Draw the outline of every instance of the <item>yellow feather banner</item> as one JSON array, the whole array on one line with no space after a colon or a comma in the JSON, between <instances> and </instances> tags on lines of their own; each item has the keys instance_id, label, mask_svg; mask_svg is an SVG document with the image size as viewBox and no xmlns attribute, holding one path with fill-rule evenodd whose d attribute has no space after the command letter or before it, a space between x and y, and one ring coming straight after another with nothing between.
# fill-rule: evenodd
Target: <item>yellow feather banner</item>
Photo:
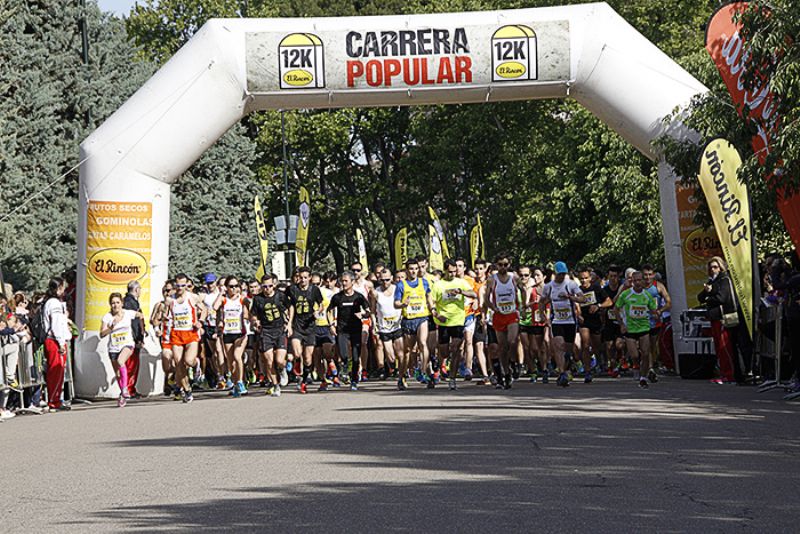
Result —
<instances>
[{"instance_id":1,"label":"yellow feather banner","mask_svg":"<svg viewBox=\"0 0 800 534\"><path fill-rule=\"evenodd\" d=\"M441 245L442 254L444 259L446 259L450 257L443 228L437 215L432 207L428 206L430 217L431 215L433 226L437 234L438 239Z\"/></svg>"},{"instance_id":2,"label":"yellow feather banner","mask_svg":"<svg viewBox=\"0 0 800 534\"><path fill-rule=\"evenodd\" d=\"M432 225L428 225L429 233L429 266L431 270L444 270L444 259L442 253L442 242L440 241L438 233Z\"/></svg>"},{"instance_id":3,"label":"yellow feather banner","mask_svg":"<svg viewBox=\"0 0 800 534\"><path fill-rule=\"evenodd\" d=\"M396 270L401 270L405 268L405 264L408 258L408 232L407 227L403 227L396 235L394 241L395 260Z\"/></svg>"},{"instance_id":4,"label":"yellow feather banner","mask_svg":"<svg viewBox=\"0 0 800 534\"><path fill-rule=\"evenodd\" d=\"M310 218L310 197L307 188L300 186L300 197L299 218L296 239L296 263L298 267L306 266L308 243L308 237Z\"/></svg>"},{"instance_id":5,"label":"yellow feather banner","mask_svg":"<svg viewBox=\"0 0 800 534\"><path fill-rule=\"evenodd\" d=\"M472 228L470 235L470 251L471 265L474 269L475 263L479 256L480 238L479 228L477 224Z\"/></svg>"},{"instance_id":6,"label":"yellow feather banner","mask_svg":"<svg viewBox=\"0 0 800 534\"><path fill-rule=\"evenodd\" d=\"M356 228L356 234L359 260L365 273L369 271L368 259L367 258L366 247L363 234L360 228Z\"/></svg>"},{"instance_id":7,"label":"yellow feather banner","mask_svg":"<svg viewBox=\"0 0 800 534\"><path fill-rule=\"evenodd\" d=\"M262 209L258 195L255 195L254 200L254 208L256 225L260 248L260 257L259 266L256 274L256 278L259 282L266 272L266 268L268 257L269 248L268 241L268 233L264 218Z\"/></svg>"}]
</instances>

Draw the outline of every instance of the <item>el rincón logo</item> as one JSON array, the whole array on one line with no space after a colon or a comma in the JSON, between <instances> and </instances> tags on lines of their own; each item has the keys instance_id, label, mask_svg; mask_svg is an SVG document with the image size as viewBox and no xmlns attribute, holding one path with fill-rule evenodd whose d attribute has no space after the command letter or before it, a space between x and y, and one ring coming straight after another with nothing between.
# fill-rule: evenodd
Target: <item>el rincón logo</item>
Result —
<instances>
[{"instance_id":1,"label":"el rinc\u00f3n logo","mask_svg":"<svg viewBox=\"0 0 800 534\"><path fill-rule=\"evenodd\" d=\"M115 285L123 284L140 279L148 273L148 264L145 258L139 254L131 250L119 248L102 249L94 254L88 259L88 272L95 279L103 283Z\"/></svg>"},{"instance_id":2,"label":"el rinc\u00f3n logo","mask_svg":"<svg viewBox=\"0 0 800 534\"><path fill-rule=\"evenodd\" d=\"M492 59L493 81L509 81L532 80L538 79L537 53L537 36L532 28L522 25L507 25L496 30L492 37Z\"/></svg>"},{"instance_id":3,"label":"el rinc\u00f3n logo","mask_svg":"<svg viewBox=\"0 0 800 534\"><path fill-rule=\"evenodd\" d=\"M325 88L323 43L318 36L308 33L293 33L283 38L279 45L279 65L280 89Z\"/></svg>"}]
</instances>

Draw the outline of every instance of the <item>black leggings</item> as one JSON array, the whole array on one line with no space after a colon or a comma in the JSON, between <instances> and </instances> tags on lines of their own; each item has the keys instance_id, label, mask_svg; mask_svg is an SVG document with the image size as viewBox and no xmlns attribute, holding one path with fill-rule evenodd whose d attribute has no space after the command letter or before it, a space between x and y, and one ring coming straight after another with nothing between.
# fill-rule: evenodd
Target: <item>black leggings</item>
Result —
<instances>
[{"instance_id":1,"label":"black leggings","mask_svg":"<svg viewBox=\"0 0 800 534\"><path fill-rule=\"evenodd\" d=\"M337 332L337 346L345 364L349 358L352 362L352 366L350 376L351 382L357 383L359 378L359 367L361 347L361 331L356 332ZM348 352L348 341L351 349Z\"/></svg>"}]
</instances>

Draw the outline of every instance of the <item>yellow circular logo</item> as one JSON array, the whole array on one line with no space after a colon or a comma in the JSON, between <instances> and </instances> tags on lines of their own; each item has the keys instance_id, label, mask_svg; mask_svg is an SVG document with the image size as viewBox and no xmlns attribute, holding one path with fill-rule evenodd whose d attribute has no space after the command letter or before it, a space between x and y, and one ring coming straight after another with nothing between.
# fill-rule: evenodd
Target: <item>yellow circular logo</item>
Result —
<instances>
[{"instance_id":1,"label":"yellow circular logo","mask_svg":"<svg viewBox=\"0 0 800 534\"><path fill-rule=\"evenodd\" d=\"M139 280L148 273L148 264L143 256L131 250L119 248L111 248L98 251L88 260L88 271L92 277L101 282L112 285L123 285L135 280Z\"/></svg>"},{"instance_id":2,"label":"yellow circular logo","mask_svg":"<svg viewBox=\"0 0 800 534\"><path fill-rule=\"evenodd\" d=\"M286 72L284 75L284 82L292 86L305 86L311 84L313 80L313 75L309 72L304 70L298 69L297 69Z\"/></svg>"},{"instance_id":3,"label":"yellow circular logo","mask_svg":"<svg viewBox=\"0 0 800 534\"><path fill-rule=\"evenodd\" d=\"M714 229L705 230L702 228L695 228L686 238L684 242L684 249L690 255L698 259L703 260L709 259L713 256L719 256L723 253L721 246Z\"/></svg>"},{"instance_id":4,"label":"yellow circular logo","mask_svg":"<svg viewBox=\"0 0 800 534\"><path fill-rule=\"evenodd\" d=\"M497 75L508 79L518 78L524 76L526 72L526 67L518 62L510 61L500 64L496 69Z\"/></svg>"}]
</instances>

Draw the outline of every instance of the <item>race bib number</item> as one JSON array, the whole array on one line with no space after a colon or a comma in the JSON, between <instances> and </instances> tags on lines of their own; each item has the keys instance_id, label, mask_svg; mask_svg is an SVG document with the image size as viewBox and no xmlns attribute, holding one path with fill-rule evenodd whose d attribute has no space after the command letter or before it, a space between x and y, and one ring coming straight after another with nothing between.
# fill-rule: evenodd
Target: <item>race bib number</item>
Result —
<instances>
[{"instance_id":1,"label":"race bib number","mask_svg":"<svg viewBox=\"0 0 800 534\"><path fill-rule=\"evenodd\" d=\"M461 295L457 292L454 290L448 290L443 293L443 300L448 301L455 301L459 299Z\"/></svg>"},{"instance_id":2,"label":"race bib number","mask_svg":"<svg viewBox=\"0 0 800 534\"><path fill-rule=\"evenodd\" d=\"M191 315L188 313L184 314L180 314L175 316L173 320L173 325L174 329L179 330L185 330L191 327L192 325Z\"/></svg>"},{"instance_id":3,"label":"race bib number","mask_svg":"<svg viewBox=\"0 0 800 534\"><path fill-rule=\"evenodd\" d=\"M534 313L534 322L539 323L543 323L544 321L544 316L541 311L538 308Z\"/></svg>"},{"instance_id":4,"label":"race bib number","mask_svg":"<svg viewBox=\"0 0 800 534\"><path fill-rule=\"evenodd\" d=\"M384 326L388 329L393 329L399 324L400 320L400 315L394 315L390 316L384 316L382 320L383 320Z\"/></svg>"},{"instance_id":5,"label":"race bib number","mask_svg":"<svg viewBox=\"0 0 800 534\"><path fill-rule=\"evenodd\" d=\"M224 331L227 333L237 333L241 332L241 322L240 317L225 317Z\"/></svg>"},{"instance_id":6,"label":"race bib number","mask_svg":"<svg viewBox=\"0 0 800 534\"><path fill-rule=\"evenodd\" d=\"M500 301L497 306L500 313L509 314L515 311L515 301Z\"/></svg>"},{"instance_id":7,"label":"race bib number","mask_svg":"<svg viewBox=\"0 0 800 534\"><path fill-rule=\"evenodd\" d=\"M111 345L117 348L121 348L125 345L128 338L128 332L113 332L111 335Z\"/></svg>"},{"instance_id":8,"label":"race bib number","mask_svg":"<svg viewBox=\"0 0 800 534\"><path fill-rule=\"evenodd\" d=\"M647 306L633 305L630 308L630 317L634 319L644 319L648 317Z\"/></svg>"},{"instance_id":9,"label":"race bib number","mask_svg":"<svg viewBox=\"0 0 800 534\"><path fill-rule=\"evenodd\" d=\"M554 305L553 309L554 317L556 321L568 321L572 319L572 312L570 306L560 306Z\"/></svg>"},{"instance_id":10,"label":"race bib number","mask_svg":"<svg viewBox=\"0 0 800 534\"><path fill-rule=\"evenodd\" d=\"M593 305L597 304L597 299L594 291L591 291L583 294L586 298L584 305Z\"/></svg>"}]
</instances>

